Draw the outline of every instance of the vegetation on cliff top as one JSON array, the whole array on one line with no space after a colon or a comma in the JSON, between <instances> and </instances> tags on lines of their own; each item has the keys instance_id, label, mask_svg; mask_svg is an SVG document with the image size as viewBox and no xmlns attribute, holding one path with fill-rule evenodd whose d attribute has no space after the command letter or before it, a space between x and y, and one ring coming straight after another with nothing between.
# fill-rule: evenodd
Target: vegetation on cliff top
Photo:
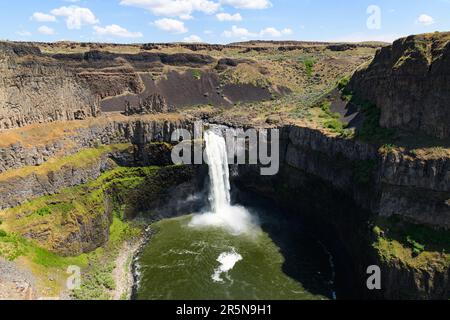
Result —
<instances>
[{"instance_id":1,"label":"vegetation on cliff top","mask_svg":"<svg viewBox=\"0 0 450 320\"><path fill-rule=\"evenodd\" d=\"M435 230L423 225L419 225L408 222L398 216L393 216L389 218L383 218L379 217L374 228L375 241L373 245L378 252L380 256L385 262L396 261L401 261L411 267L418 268L422 268L432 265L441 268L449 268L450 264L450 231L442 230Z\"/></svg>"}]
</instances>

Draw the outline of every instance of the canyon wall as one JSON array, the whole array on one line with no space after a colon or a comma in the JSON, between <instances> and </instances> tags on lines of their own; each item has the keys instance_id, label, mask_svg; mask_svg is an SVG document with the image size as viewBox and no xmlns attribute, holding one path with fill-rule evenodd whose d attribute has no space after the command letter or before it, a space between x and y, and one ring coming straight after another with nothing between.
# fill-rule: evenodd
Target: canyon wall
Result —
<instances>
[{"instance_id":1,"label":"canyon wall","mask_svg":"<svg viewBox=\"0 0 450 320\"><path fill-rule=\"evenodd\" d=\"M450 196L450 159L440 157L428 159L414 157L398 151L381 151L367 143L328 136L321 131L309 128L288 127L283 129L285 133L286 141L285 165L301 170L320 178L352 197L359 205L381 216L388 217L394 215L402 216L416 223L428 225L433 227L450 229L450 207L448 203Z\"/></svg>"},{"instance_id":2,"label":"canyon wall","mask_svg":"<svg viewBox=\"0 0 450 320\"><path fill-rule=\"evenodd\" d=\"M44 163L54 156L65 156L73 154L84 148L91 148L103 144L107 145L125 143L132 143L138 146L152 141L165 142L170 142L172 132L177 128L185 128L192 131L193 125L191 122L182 120L146 120L145 117L122 117L118 120L113 119L104 121L97 121L75 129L68 133L58 138L52 139L48 142L41 143L32 146L24 145L24 141L16 141L11 144L0 147L0 173L5 172L8 170L21 168L27 166L38 166ZM50 131L54 128L50 125L49 129Z\"/></svg>"},{"instance_id":3,"label":"canyon wall","mask_svg":"<svg viewBox=\"0 0 450 320\"><path fill-rule=\"evenodd\" d=\"M450 138L450 106L448 102L450 98L450 33L436 33L431 34L412 36L395 41L392 46L385 47L379 50L371 64L355 73L348 87L356 95L377 105L381 110L381 126L388 128L396 128L411 131L420 131L439 138Z\"/></svg>"},{"instance_id":4,"label":"canyon wall","mask_svg":"<svg viewBox=\"0 0 450 320\"><path fill-rule=\"evenodd\" d=\"M349 257L345 263L354 262L347 272L361 280L365 275L364 265L379 264L387 276L383 281L383 287L398 283L388 291L383 291L382 296L365 293L369 297L391 298L404 297L406 291L412 298L442 298L448 292L450 267L446 266L436 267L413 268L399 260L384 261L372 248L372 231L368 222L372 216L400 216L409 221L434 228L450 230L450 215L448 201L450 197L450 164L447 158L423 158L394 150L384 151L364 142L337 137L322 130L292 125L281 126L281 169L278 175L271 177L260 176L258 167L241 166L235 180L250 189L273 198L289 208L316 221L318 233L331 227L336 235ZM4 169L12 172L26 166L42 164L57 155L70 155L86 148L121 143L132 143L134 147L133 153L107 153L96 162L79 169L68 166L45 175L34 173L1 181L2 197L0 201L3 209L42 195L52 194L64 188L94 179L111 166L110 159L119 164L166 165L168 161L169 144L173 130L183 127L193 133L193 120L186 119L172 120L158 120L151 117L121 117L117 119L100 119L42 147L49 152L45 158L40 158L42 149L14 144L0 150L0 154L9 155L1 162ZM176 207L195 208L196 204L171 201L161 195L154 182L149 180L145 193L150 197L145 202L154 207L170 201L173 205L169 211L175 211ZM61 239L61 246L56 246L58 241L49 241L54 245L51 250L68 254L84 252L92 247L78 245L92 238L87 234L83 235L77 231L77 237L67 251L62 248L68 243L66 238ZM201 188L188 181L192 175L199 176L197 172L186 175L180 174L180 180L175 179L174 189L169 194L186 196ZM23 234L32 239L48 239L31 227L28 233L23 229ZM149 207L130 206L126 211L128 216L133 216L135 212L149 209ZM93 241L96 246L107 240L104 236ZM95 230L101 223L94 227L85 227L76 230ZM20 157L24 154L37 155L33 157ZM173 181L162 175L164 181ZM136 197L141 200L142 192ZM72 143L67 149L67 141Z\"/></svg>"},{"instance_id":5,"label":"canyon wall","mask_svg":"<svg viewBox=\"0 0 450 320\"><path fill-rule=\"evenodd\" d=\"M165 121L147 120L140 118L127 118L122 120L108 121L101 121L86 127L78 129L72 134L51 142L47 145L26 148L17 143L0 149L0 172L8 174L0 177L0 209L13 207L40 196L53 194L64 188L79 185L98 178L101 173L114 167L115 163L123 166L138 165L148 166L155 165L170 165L170 151L165 150L166 155L160 156L154 152L159 150L157 144L150 144L153 142L170 143L173 131L179 128L183 128L193 132L193 124L188 121ZM99 155L98 159L91 159L87 162L74 164L73 161L59 168L50 170L42 173L38 166L46 165L49 160L56 157L59 161L63 161L64 157L69 157L88 148L96 148L102 145L116 145L118 144L134 144L134 149L130 154L126 145L106 150ZM33 166L37 166L35 170L22 170ZM158 157L165 158L162 162L157 160Z\"/></svg>"},{"instance_id":6,"label":"canyon wall","mask_svg":"<svg viewBox=\"0 0 450 320\"><path fill-rule=\"evenodd\" d=\"M374 222L379 218L399 217L406 222L436 230L450 230L450 162L448 158L423 158L394 150L384 151L364 142L337 137L317 129L295 126L281 126L281 164L280 173L275 176L261 176L259 166L240 166L234 179L238 186L269 197L290 211L298 214L306 219L313 231L329 241L327 245L335 250L335 258L345 265L339 272L346 275L343 286L354 284L354 288L359 288L360 297L390 299L447 299L450 293L450 266L443 257L436 258L436 261L420 266L401 257L393 256L386 258L372 246L377 241L373 232ZM381 266L383 277L382 291L369 292L365 286L366 268L370 265Z\"/></svg>"},{"instance_id":7,"label":"canyon wall","mask_svg":"<svg viewBox=\"0 0 450 320\"><path fill-rule=\"evenodd\" d=\"M62 120L84 119L98 114L99 101L91 92L89 88L85 85L70 71L62 64L41 54L39 49L31 46L11 43L0 43L0 129L6 129L23 126L34 123L41 123Z\"/></svg>"}]
</instances>

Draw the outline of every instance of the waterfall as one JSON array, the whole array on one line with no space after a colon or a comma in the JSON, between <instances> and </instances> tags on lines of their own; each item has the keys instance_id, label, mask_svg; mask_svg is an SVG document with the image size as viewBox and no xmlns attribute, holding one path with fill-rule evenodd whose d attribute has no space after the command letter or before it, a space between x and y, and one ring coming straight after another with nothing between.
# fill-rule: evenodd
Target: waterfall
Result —
<instances>
[{"instance_id":1,"label":"waterfall","mask_svg":"<svg viewBox=\"0 0 450 320\"><path fill-rule=\"evenodd\" d=\"M255 218L242 206L231 206L229 171L227 148L224 137L220 133L210 130L205 133L205 141L206 147L205 151L208 162L210 183L209 200L211 207L211 212L195 215L190 224L191 227L219 227L224 229L235 235L246 233L256 228Z\"/></svg>"},{"instance_id":2,"label":"waterfall","mask_svg":"<svg viewBox=\"0 0 450 320\"><path fill-rule=\"evenodd\" d=\"M212 208L212 212L216 214L220 213L225 208L230 205L230 193L229 170L225 139L212 131L206 131L205 136L206 150L205 150L209 165L210 189L209 200Z\"/></svg>"}]
</instances>

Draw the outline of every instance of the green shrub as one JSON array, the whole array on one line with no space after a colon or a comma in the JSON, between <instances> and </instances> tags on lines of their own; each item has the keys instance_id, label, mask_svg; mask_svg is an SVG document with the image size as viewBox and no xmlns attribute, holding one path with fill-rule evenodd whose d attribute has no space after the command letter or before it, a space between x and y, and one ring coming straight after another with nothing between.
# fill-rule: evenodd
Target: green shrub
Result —
<instances>
[{"instance_id":1,"label":"green shrub","mask_svg":"<svg viewBox=\"0 0 450 320\"><path fill-rule=\"evenodd\" d=\"M195 80L200 80L202 77L202 72L199 70L192 70L192 75Z\"/></svg>"},{"instance_id":2,"label":"green shrub","mask_svg":"<svg viewBox=\"0 0 450 320\"><path fill-rule=\"evenodd\" d=\"M344 90L348 85L350 81L350 77L347 76L347 77L342 78L338 83L338 89L340 90Z\"/></svg>"},{"instance_id":3,"label":"green shrub","mask_svg":"<svg viewBox=\"0 0 450 320\"><path fill-rule=\"evenodd\" d=\"M413 252L413 256L417 257L418 256L425 251L425 245L420 244L409 236L408 236L406 240L407 243L412 250Z\"/></svg>"},{"instance_id":4,"label":"green shrub","mask_svg":"<svg viewBox=\"0 0 450 320\"><path fill-rule=\"evenodd\" d=\"M351 96L351 102L355 104L360 107L360 110L364 117L363 125L357 130L357 134L358 138L371 142L383 143L383 142L392 140L396 132L391 129L383 128L380 125L381 113L381 109L372 103L367 101L361 100L354 96Z\"/></svg>"},{"instance_id":5,"label":"green shrub","mask_svg":"<svg viewBox=\"0 0 450 320\"><path fill-rule=\"evenodd\" d=\"M321 109L326 115L327 116L334 119L338 119L340 118L340 114L338 113L333 113L331 110L331 103L329 102L325 102L321 105Z\"/></svg>"},{"instance_id":6,"label":"green shrub","mask_svg":"<svg viewBox=\"0 0 450 320\"><path fill-rule=\"evenodd\" d=\"M312 59L307 59L303 61L303 62L305 69L306 72L309 77L311 77L313 72L314 64L315 66L315 61Z\"/></svg>"},{"instance_id":7,"label":"green shrub","mask_svg":"<svg viewBox=\"0 0 450 320\"><path fill-rule=\"evenodd\" d=\"M344 125L339 120L333 119L334 120L329 120L326 122L325 123L325 128L331 129L335 131L340 132L344 130Z\"/></svg>"},{"instance_id":8,"label":"green shrub","mask_svg":"<svg viewBox=\"0 0 450 320\"><path fill-rule=\"evenodd\" d=\"M39 209L35 212L36 214L42 217L48 215L52 214L52 212L50 208L46 206L47 207L43 207Z\"/></svg>"},{"instance_id":9,"label":"green shrub","mask_svg":"<svg viewBox=\"0 0 450 320\"><path fill-rule=\"evenodd\" d=\"M6 231L0 229L0 238L6 237L7 235Z\"/></svg>"}]
</instances>

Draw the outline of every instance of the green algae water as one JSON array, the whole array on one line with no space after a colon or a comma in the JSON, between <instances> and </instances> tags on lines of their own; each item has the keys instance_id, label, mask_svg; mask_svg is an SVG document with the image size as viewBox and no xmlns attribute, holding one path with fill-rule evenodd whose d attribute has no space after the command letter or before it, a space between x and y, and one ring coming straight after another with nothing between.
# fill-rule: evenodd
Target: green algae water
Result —
<instances>
[{"instance_id":1,"label":"green algae water","mask_svg":"<svg viewBox=\"0 0 450 320\"><path fill-rule=\"evenodd\" d=\"M284 258L279 248L271 239L268 234L260 230L248 235L233 236L226 231L218 228L193 228L189 225L192 215L179 218L166 220L156 223L151 227L157 232L144 249L139 259L140 278L137 299L148 300L206 300L210 299L229 300L243 299L250 300L307 300L326 299L325 296L310 293L303 287L301 283L286 275L283 271ZM221 255L231 257L230 265L224 267L224 261L219 262Z\"/></svg>"}]
</instances>

